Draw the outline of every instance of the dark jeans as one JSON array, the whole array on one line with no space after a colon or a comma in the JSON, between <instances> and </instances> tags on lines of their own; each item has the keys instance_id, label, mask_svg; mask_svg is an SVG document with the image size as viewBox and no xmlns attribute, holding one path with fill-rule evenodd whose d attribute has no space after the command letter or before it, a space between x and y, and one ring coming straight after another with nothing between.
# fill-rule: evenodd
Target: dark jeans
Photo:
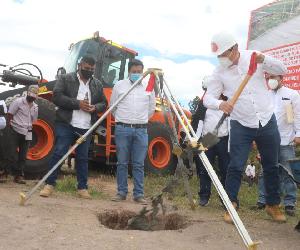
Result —
<instances>
[{"instance_id":1,"label":"dark jeans","mask_svg":"<svg viewBox=\"0 0 300 250\"><path fill-rule=\"evenodd\" d=\"M52 157L49 162L49 170L66 154L69 149L76 141L79 137L79 134L82 135L88 130L72 127L71 125L62 123L55 123L55 146L54 151ZM75 153L75 166L77 174L78 189L88 189L87 183L88 175L88 152L91 140L91 136L89 136L86 141L82 143L76 148ZM57 168L48 178L46 181L46 184L55 185L57 179L59 168Z\"/></svg>"},{"instance_id":2,"label":"dark jeans","mask_svg":"<svg viewBox=\"0 0 300 250\"><path fill-rule=\"evenodd\" d=\"M222 185L225 186L226 175L229 162L228 143L228 136L225 136L220 138L220 142L214 146L207 150L206 154L211 164L214 166L216 159L217 157L218 159L218 167L219 171L218 172ZM200 179L200 186L199 197L201 198L205 198L209 199L211 194L211 180L208 174L199 157L200 156L196 156L195 158L195 162L197 170L198 175Z\"/></svg>"},{"instance_id":3,"label":"dark jeans","mask_svg":"<svg viewBox=\"0 0 300 250\"><path fill-rule=\"evenodd\" d=\"M133 183L134 181L133 197L135 198L144 197L144 162L146 157L148 145L148 136L146 128L137 128L125 127L121 125L116 125L115 130L115 139L117 151L117 178L118 194L126 197L128 192L128 186L127 182L128 174L128 165L130 160L132 165Z\"/></svg>"},{"instance_id":4,"label":"dark jeans","mask_svg":"<svg viewBox=\"0 0 300 250\"><path fill-rule=\"evenodd\" d=\"M276 205L280 204L279 180L278 165L278 156L280 144L280 137L275 116L274 114L268 123L263 128L260 124L259 128L251 128L245 127L235 120L231 120L230 141L230 162L228 168L225 188L231 201L238 203L238 193L240 188L243 171L251 148L252 142L255 141L261 156L261 161L263 169L266 192L266 203L269 205Z\"/></svg>"},{"instance_id":5,"label":"dark jeans","mask_svg":"<svg viewBox=\"0 0 300 250\"><path fill-rule=\"evenodd\" d=\"M279 169L280 183L280 189L281 193L283 196L283 202L284 206L294 206L296 205L297 197L297 186L296 184L288 174L281 166ZM290 145L285 145L287 146L280 146L279 163L283 165L287 168L291 170L291 167L289 162L287 161L295 158L295 151L294 146ZM258 202L264 204L266 203L265 198L265 186L262 172L259 177L259 197Z\"/></svg>"},{"instance_id":6,"label":"dark jeans","mask_svg":"<svg viewBox=\"0 0 300 250\"><path fill-rule=\"evenodd\" d=\"M12 175L15 176L23 176L24 174L24 170L26 161L26 157L29 145L29 141L25 141L25 135L20 134L15 131L11 128L7 130L9 134L9 140L5 143L6 147L7 158L7 163L11 169Z\"/></svg>"}]
</instances>

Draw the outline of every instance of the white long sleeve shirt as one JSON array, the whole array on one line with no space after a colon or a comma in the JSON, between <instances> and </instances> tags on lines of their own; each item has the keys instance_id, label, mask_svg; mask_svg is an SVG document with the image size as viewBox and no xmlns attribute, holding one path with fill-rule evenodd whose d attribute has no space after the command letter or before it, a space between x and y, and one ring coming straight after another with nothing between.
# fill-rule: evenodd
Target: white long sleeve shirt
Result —
<instances>
[{"instance_id":1,"label":"white long sleeve shirt","mask_svg":"<svg viewBox=\"0 0 300 250\"><path fill-rule=\"evenodd\" d=\"M0 129L4 129L6 126L6 121L5 117L1 116L0 117ZM0 100L0 105L3 106L4 112L5 113L7 113L7 108L5 102L2 100Z\"/></svg>"},{"instance_id":2,"label":"white long sleeve shirt","mask_svg":"<svg viewBox=\"0 0 300 250\"><path fill-rule=\"evenodd\" d=\"M91 114L80 109L78 110L73 110L71 124L74 127L82 129L89 129L91 126ZM85 97L87 92L88 96L89 102L91 101L91 94L89 86L89 82L91 81L88 81L85 83L82 81L78 73L77 75L80 85L79 83L79 87L77 96L77 100L84 100Z\"/></svg>"},{"instance_id":3,"label":"white long sleeve shirt","mask_svg":"<svg viewBox=\"0 0 300 250\"><path fill-rule=\"evenodd\" d=\"M113 110L112 113L115 117L115 121L130 124L147 124L149 120L153 114L155 110L155 95L154 91L148 93L146 90L147 83L143 81L143 82L135 87ZM113 89L110 101L110 106L112 106L118 99L122 95L127 92L132 85L131 81L128 79L124 79L126 80L121 80L116 83Z\"/></svg>"},{"instance_id":4,"label":"white long sleeve shirt","mask_svg":"<svg viewBox=\"0 0 300 250\"><path fill-rule=\"evenodd\" d=\"M253 128L258 128L260 123L263 127L267 124L274 112L272 97L272 93L268 90L264 74L266 72L277 75L284 75L287 71L287 69L283 63L278 60L266 55L263 63L258 65L256 73L252 77L243 91L235 105L230 117L233 121L234 119L246 127ZM215 109L219 109L219 106L223 100L217 100L222 93L230 99L232 98L235 92L246 75L248 71L251 55L255 51L245 50L240 52L240 56L238 65L234 65L228 68L218 66L210 78L210 82L208 84L207 92L204 98L204 105L208 108Z\"/></svg>"},{"instance_id":5,"label":"white long sleeve shirt","mask_svg":"<svg viewBox=\"0 0 300 250\"><path fill-rule=\"evenodd\" d=\"M223 114L223 112L219 110L209 109L208 108L205 114L204 122L201 120L199 121L197 131L196 133L198 137L203 136L210 132L213 132L217 124L221 118ZM223 137L228 135L228 118L226 118L222 125L220 127L218 131L218 137Z\"/></svg>"},{"instance_id":6,"label":"white long sleeve shirt","mask_svg":"<svg viewBox=\"0 0 300 250\"><path fill-rule=\"evenodd\" d=\"M275 112L277 123L281 138L281 145L288 145L292 143L295 137L300 137L300 97L299 93L295 90L283 86L276 91L272 91L274 95ZM291 105L293 113L293 120L290 124L287 119L287 105Z\"/></svg>"}]
</instances>

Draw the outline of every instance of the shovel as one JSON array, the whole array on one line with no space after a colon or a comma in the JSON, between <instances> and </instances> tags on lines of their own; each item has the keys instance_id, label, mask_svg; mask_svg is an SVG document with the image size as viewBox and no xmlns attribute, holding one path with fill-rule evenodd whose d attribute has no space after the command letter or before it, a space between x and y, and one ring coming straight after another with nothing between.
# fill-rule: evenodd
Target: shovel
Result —
<instances>
[{"instance_id":1,"label":"shovel","mask_svg":"<svg viewBox=\"0 0 300 250\"><path fill-rule=\"evenodd\" d=\"M234 94L233 98L231 100L227 101L234 106L242 92L256 70L257 69L256 54L254 51L251 56L249 68L247 74ZM217 144L220 140L217 135L218 135L218 131L220 127L228 116L228 114L224 113L223 114L221 118L213 131L206 134L203 138L199 138L198 142L202 144L205 148L209 148Z\"/></svg>"}]
</instances>

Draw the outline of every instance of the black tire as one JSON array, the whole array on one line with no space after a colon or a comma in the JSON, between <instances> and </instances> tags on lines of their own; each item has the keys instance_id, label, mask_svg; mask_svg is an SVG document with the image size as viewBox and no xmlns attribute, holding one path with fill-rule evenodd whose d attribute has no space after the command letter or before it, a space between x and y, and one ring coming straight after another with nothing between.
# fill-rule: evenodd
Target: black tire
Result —
<instances>
[{"instance_id":1,"label":"black tire","mask_svg":"<svg viewBox=\"0 0 300 250\"><path fill-rule=\"evenodd\" d=\"M177 157L171 153L173 148L171 137L172 134L171 129L164 124L157 122L151 122L148 126L148 144L149 142L147 156L145 160L145 173L148 174L162 175L173 174L176 168L177 162ZM164 160L158 160L162 158ZM166 158L163 157L168 157Z\"/></svg>"},{"instance_id":2,"label":"black tire","mask_svg":"<svg viewBox=\"0 0 300 250\"><path fill-rule=\"evenodd\" d=\"M54 143L53 143L51 148L48 154L46 155L42 158L35 160L31 160L27 159L25 169L24 169L26 178L27 177L40 177L46 173L47 173L48 169L48 162L52 154L54 147ZM53 134L53 139L52 137L53 142L54 142L54 133L55 111L55 105L47 100L42 98L39 98L35 101L38 105L38 119L46 123ZM36 144L38 140L37 131L34 125L33 130L33 139L31 142L29 150L33 148ZM45 141L45 135L43 138ZM47 138L46 138L47 141L49 139Z\"/></svg>"}]
</instances>

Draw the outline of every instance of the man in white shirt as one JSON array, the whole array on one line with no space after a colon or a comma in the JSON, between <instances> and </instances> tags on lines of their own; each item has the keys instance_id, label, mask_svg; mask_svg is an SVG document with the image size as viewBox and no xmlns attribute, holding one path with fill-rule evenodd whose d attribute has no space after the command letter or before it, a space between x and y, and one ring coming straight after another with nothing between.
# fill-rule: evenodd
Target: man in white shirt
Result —
<instances>
[{"instance_id":1,"label":"man in white shirt","mask_svg":"<svg viewBox=\"0 0 300 250\"><path fill-rule=\"evenodd\" d=\"M274 95L275 113L278 127L281 139L279 157L279 163L290 169L291 167L288 161L295 158L295 144L300 144L300 96L297 91L283 86L283 76L267 75L266 80L267 78L268 85ZM283 168L279 168L281 192L283 195L283 202L286 214L291 216L295 216L295 208L297 197L297 187L293 180ZM259 193L258 206L262 206L266 204L264 182L263 178L259 178Z\"/></svg>"},{"instance_id":2,"label":"man in white shirt","mask_svg":"<svg viewBox=\"0 0 300 250\"><path fill-rule=\"evenodd\" d=\"M49 162L49 170L66 154L69 149L81 135L85 134L92 125L98 118L98 113L103 112L106 108L107 103L103 91L103 87L99 80L93 77L96 66L96 62L94 58L88 55L81 58L80 62L78 65L78 71L63 75L56 82L53 93L53 102L58 108L56 112L55 135L55 145L53 155ZM75 164L77 176L77 182L78 196L81 198L90 199L91 197L88 191L88 155L91 139L91 135L75 149ZM58 175L58 168L47 178L45 187L40 191L40 196L44 197L48 197L52 194Z\"/></svg>"},{"instance_id":3,"label":"man in white shirt","mask_svg":"<svg viewBox=\"0 0 300 250\"><path fill-rule=\"evenodd\" d=\"M255 175L255 167L254 163L250 163L252 164L247 165L245 172L246 175L248 179L248 182L249 186L252 186L254 181Z\"/></svg>"},{"instance_id":4,"label":"man in white shirt","mask_svg":"<svg viewBox=\"0 0 300 250\"><path fill-rule=\"evenodd\" d=\"M218 99L222 92L230 100L246 75L248 71L251 56L254 51L239 51L237 43L232 35L223 32L215 35L212 40L212 51L218 58L220 65L216 67L208 85L208 89L204 101L204 105L208 108L221 110L230 115L230 161L227 172L225 188L229 197L232 202L234 207L238 209L238 194L240 187L244 167L247 161L252 142L255 141L262 157L262 163L267 192L266 203L266 211L275 221L284 222L286 219L279 208L280 200L279 190L278 157L280 138L273 109L271 94L265 84L264 72L275 74L285 74L287 70L283 63L278 60L262 54L257 54L256 61L258 64L256 71L240 96L234 108L231 103L227 101L223 101ZM233 223L231 217L227 211L224 216L224 220L229 223Z\"/></svg>"},{"instance_id":5,"label":"man in white shirt","mask_svg":"<svg viewBox=\"0 0 300 250\"><path fill-rule=\"evenodd\" d=\"M207 150L206 154L211 164L214 166L217 159L218 159L218 171L222 185L225 186L226 175L229 162L228 143L228 119L227 117L221 126L218 131L218 135L217 135L220 140L217 144ZM201 99L197 108L197 112L200 114L198 124L196 131L197 136L200 137L204 136L208 133L213 131L216 125L223 115L223 111L212 109L206 109L203 104ZM211 195L211 180L208 174L199 157L200 156L195 156L195 162L198 175L200 180L199 197L199 206L207 206ZM221 95L220 100L227 100L227 97ZM192 120L192 123L195 123L195 120ZM196 116L192 117L195 118Z\"/></svg>"},{"instance_id":6,"label":"man in white shirt","mask_svg":"<svg viewBox=\"0 0 300 250\"><path fill-rule=\"evenodd\" d=\"M131 161L134 186L133 193L133 198L136 203L145 203L144 194L144 161L147 153L148 143L147 125L149 120L155 111L155 96L154 91L150 92L146 91L146 86L143 82L138 85L116 106L112 113L115 118L116 123L115 130L115 138L117 153L117 195L111 200L116 201L121 201L126 199L128 192L128 186L127 182L128 174L128 165ZM115 85L111 96L110 105L113 105L118 99L121 96L128 91L132 84L138 80L142 75L144 66L140 60L134 59L128 63L129 78L118 82Z\"/></svg>"}]
</instances>

